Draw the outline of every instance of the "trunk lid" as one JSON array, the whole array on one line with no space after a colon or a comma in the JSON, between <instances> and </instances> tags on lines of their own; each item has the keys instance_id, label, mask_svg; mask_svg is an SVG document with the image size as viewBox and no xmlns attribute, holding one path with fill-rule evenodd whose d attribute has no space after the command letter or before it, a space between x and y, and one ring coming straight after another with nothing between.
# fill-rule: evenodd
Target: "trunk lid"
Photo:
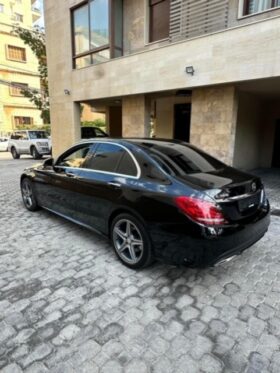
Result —
<instances>
[{"instance_id":1,"label":"trunk lid","mask_svg":"<svg viewBox=\"0 0 280 373\"><path fill-rule=\"evenodd\" d=\"M251 217L253 218L259 207L264 197L263 185L262 184L261 179L255 176L235 169L231 167L225 167L225 168L209 172L205 172L189 174L183 176L177 177L180 181L186 182L195 188L208 194L221 208L226 218L229 222L236 222Z\"/></svg>"}]
</instances>

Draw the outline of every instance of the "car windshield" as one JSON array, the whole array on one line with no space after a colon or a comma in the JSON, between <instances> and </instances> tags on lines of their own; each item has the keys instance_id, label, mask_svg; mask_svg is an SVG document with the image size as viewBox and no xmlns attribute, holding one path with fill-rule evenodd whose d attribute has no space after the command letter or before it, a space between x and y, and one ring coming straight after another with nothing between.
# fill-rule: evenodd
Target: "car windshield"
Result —
<instances>
[{"instance_id":1,"label":"car windshield","mask_svg":"<svg viewBox=\"0 0 280 373\"><path fill-rule=\"evenodd\" d=\"M145 141L140 144L145 147L153 158L166 173L173 175L182 175L215 171L226 167L226 165L213 157L188 144L156 141Z\"/></svg>"},{"instance_id":2,"label":"car windshield","mask_svg":"<svg viewBox=\"0 0 280 373\"><path fill-rule=\"evenodd\" d=\"M44 131L29 131L29 138L32 139L48 139L48 133Z\"/></svg>"}]
</instances>

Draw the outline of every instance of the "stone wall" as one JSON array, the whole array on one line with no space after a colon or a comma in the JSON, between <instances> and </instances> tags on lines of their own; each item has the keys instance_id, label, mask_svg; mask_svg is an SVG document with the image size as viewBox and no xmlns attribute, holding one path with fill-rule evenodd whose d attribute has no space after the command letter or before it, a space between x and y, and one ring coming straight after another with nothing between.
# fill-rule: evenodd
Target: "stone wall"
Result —
<instances>
[{"instance_id":1,"label":"stone wall","mask_svg":"<svg viewBox=\"0 0 280 373\"><path fill-rule=\"evenodd\" d=\"M122 130L123 137L148 137L150 129L150 105L144 95L140 95L136 96L132 96L123 98L122 116L123 132Z\"/></svg>"},{"instance_id":2,"label":"stone wall","mask_svg":"<svg viewBox=\"0 0 280 373\"><path fill-rule=\"evenodd\" d=\"M192 102L191 133L191 143L203 149L219 159L229 164L233 163L234 142L236 126L237 110L238 105L235 88L232 86L227 86L225 87L207 88L197 89L193 91Z\"/></svg>"}]
</instances>

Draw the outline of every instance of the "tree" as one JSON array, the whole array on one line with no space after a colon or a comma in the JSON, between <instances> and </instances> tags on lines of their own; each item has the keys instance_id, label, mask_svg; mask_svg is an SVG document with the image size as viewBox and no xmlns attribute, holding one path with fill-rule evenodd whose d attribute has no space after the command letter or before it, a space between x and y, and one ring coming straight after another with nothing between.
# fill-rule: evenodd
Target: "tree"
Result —
<instances>
[{"instance_id":1,"label":"tree","mask_svg":"<svg viewBox=\"0 0 280 373\"><path fill-rule=\"evenodd\" d=\"M30 100L41 112L41 117L43 120L44 124L50 123L49 93L48 84L48 73L47 66L46 47L44 29L38 26L36 26L31 30L16 26L14 29L14 33L21 39L22 39L24 43L30 47L32 51L38 59L38 70L40 78L40 82L41 86L40 90L32 88L27 88L22 90L22 94Z\"/></svg>"}]
</instances>

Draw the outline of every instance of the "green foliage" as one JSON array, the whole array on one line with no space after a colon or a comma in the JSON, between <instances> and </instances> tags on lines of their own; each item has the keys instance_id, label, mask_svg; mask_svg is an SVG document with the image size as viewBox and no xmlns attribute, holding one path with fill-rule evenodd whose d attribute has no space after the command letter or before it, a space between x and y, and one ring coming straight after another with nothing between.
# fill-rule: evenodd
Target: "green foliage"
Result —
<instances>
[{"instance_id":1,"label":"green foliage","mask_svg":"<svg viewBox=\"0 0 280 373\"><path fill-rule=\"evenodd\" d=\"M81 122L81 126L86 127L97 127L102 129L106 127L106 122L102 119L97 119L93 121L85 121Z\"/></svg>"},{"instance_id":2,"label":"green foliage","mask_svg":"<svg viewBox=\"0 0 280 373\"><path fill-rule=\"evenodd\" d=\"M47 62L46 51L46 47L44 29L39 27L40 26L36 26L31 30L25 29L21 27L15 27L14 32L25 44L29 46L37 58L39 66L38 67L38 71L40 76L41 90L31 89L23 89L22 94L30 100L41 112L41 117L43 120L44 124L50 123L49 97L48 80Z\"/></svg>"}]
</instances>

